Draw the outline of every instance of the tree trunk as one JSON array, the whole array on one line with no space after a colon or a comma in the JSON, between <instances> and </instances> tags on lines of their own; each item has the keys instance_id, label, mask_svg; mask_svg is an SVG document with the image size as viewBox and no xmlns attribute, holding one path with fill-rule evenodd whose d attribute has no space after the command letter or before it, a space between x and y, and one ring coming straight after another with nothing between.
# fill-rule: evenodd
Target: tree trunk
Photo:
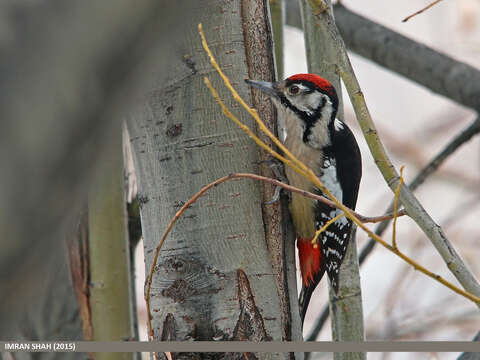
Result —
<instances>
[{"instance_id":1,"label":"tree trunk","mask_svg":"<svg viewBox=\"0 0 480 360\"><path fill-rule=\"evenodd\" d=\"M272 106L264 97L252 96L243 80L248 77L273 80L273 57L266 0L219 1L200 1L191 11L194 20L185 24L191 29L190 35L172 51L177 59L167 70L171 77L150 91L144 102L128 119L137 178L147 274L151 267L154 251L168 223L182 205L205 185L231 172L248 172L268 174L270 170L259 163L264 157L254 142L225 117L205 86L202 77L208 75L226 103L245 124L255 129L253 121L232 102L230 95L208 61L197 32L197 23L202 23L209 43L218 61L242 97L253 102L268 125L273 128ZM292 260L293 242L286 243L281 205L262 206L263 202L274 192L269 186L248 180L227 182L209 191L187 210L177 223L161 249L151 288L152 329L156 340L284 340L299 339L301 335L295 284L294 280L294 266L285 264L286 253ZM263 358L286 358L289 354L257 354Z\"/></svg>"}]
</instances>

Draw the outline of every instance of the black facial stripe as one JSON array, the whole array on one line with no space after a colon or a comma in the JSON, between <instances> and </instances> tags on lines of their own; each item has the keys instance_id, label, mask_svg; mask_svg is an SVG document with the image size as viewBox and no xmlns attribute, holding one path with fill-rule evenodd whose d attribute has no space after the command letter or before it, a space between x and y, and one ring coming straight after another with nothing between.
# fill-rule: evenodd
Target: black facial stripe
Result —
<instances>
[{"instance_id":1,"label":"black facial stripe","mask_svg":"<svg viewBox=\"0 0 480 360\"><path fill-rule=\"evenodd\" d=\"M320 117L321 113L327 102L327 99L324 97L322 97L322 101L319 107L311 114L300 110L291 104L291 103L284 95L280 95L280 100L282 104L290 109L300 117L303 121L305 125L304 133L302 138L304 142L308 142L308 137L311 133L312 128ZM333 119L335 118L335 114L333 114Z\"/></svg>"},{"instance_id":2,"label":"black facial stripe","mask_svg":"<svg viewBox=\"0 0 480 360\"><path fill-rule=\"evenodd\" d=\"M291 81L287 79L285 85L286 87L290 87L293 84L300 84L306 87L311 91L309 92L318 91L325 95L329 98L332 103L333 108L332 115L332 121L335 120L336 115L338 108L338 97L334 88L332 88L333 92L333 94L331 94L319 88L309 81L303 80L299 80Z\"/></svg>"},{"instance_id":3,"label":"black facial stripe","mask_svg":"<svg viewBox=\"0 0 480 360\"><path fill-rule=\"evenodd\" d=\"M312 115L310 115L309 120L308 122L305 122L306 126L305 125L305 130L303 134L303 140L304 142L308 142L308 137L310 136L312 127L313 127L320 117L321 113L327 102L327 98L323 97L320 105Z\"/></svg>"}]
</instances>

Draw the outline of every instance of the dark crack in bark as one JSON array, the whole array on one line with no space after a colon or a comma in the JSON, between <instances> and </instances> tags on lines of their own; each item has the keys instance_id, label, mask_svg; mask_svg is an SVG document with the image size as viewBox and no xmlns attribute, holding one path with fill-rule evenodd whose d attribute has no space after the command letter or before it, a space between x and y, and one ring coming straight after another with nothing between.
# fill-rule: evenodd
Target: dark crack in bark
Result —
<instances>
[{"instance_id":1,"label":"dark crack in bark","mask_svg":"<svg viewBox=\"0 0 480 360\"><path fill-rule=\"evenodd\" d=\"M231 339L233 341L270 341L271 337L267 333L264 324L263 318L255 303L255 298L253 293L247 276L243 270L239 269L237 271L237 293L240 310L240 314ZM238 359L254 360L258 357L252 353L226 353L224 358L229 360Z\"/></svg>"}]
</instances>

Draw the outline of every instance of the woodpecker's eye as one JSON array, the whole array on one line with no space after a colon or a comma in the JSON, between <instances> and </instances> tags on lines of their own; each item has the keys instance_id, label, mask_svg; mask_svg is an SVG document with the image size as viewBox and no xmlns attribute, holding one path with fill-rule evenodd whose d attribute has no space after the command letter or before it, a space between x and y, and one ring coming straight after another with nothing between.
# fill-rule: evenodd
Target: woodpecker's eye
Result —
<instances>
[{"instance_id":1,"label":"woodpecker's eye","mask_svg":"<svg viewBox=\"0 0 480 360\"><path fill-rule=\"evenodd\" d=\"M294 85L292 85L289 89L289 93L292 95L296 95L299 91L300 90L298 86Z\"/></svg>"}]
</instances>

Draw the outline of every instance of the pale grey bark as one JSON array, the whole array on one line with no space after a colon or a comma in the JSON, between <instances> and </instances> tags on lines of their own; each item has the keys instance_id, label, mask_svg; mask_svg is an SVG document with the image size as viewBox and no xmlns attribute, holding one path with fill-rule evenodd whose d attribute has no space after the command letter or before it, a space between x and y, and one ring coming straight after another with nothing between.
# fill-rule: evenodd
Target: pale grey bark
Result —
<instances>
[{"instance_id":1,"label":"pale grey bark","mask_svg":"<svg viewBox=\"0 0 480 360\"><path fill-rule=\"evenodd\" d=\"M112 142L105 152L101 155L98 169L89 185L88 207L89 251L89 299L93 334L92 341L120 341L134 338L133 318L136 314L136 309L131 308L134 305L130 273L130 250L128 242L124 188L124 181L121 124L111 133ZM134 359L134 353L103 353L95 353L95 360L124 359Z\"/></svg>"},{"instance_id":2,"label":"pale grey bark","mask_svg":"<svg viewBox=\"0 0 480 360\"><path fill-rule=\"evenodd\" d=\"M158 81L138 108L129 115L128 123L136 171L146 260L146 271L150 271L154 251L166 226L181 205L208 183L231 172L259 172L267 174L269 169L259 163L263 156L256 144L231 121L224 116L203 82L203 76L208 75L226 103L244 123L255 129L254 121L232 104L231 97L210 64L201 44L196 25L202 23L210 46L218 61L242 97L249 99L273 129L272 105L263 97L253 97L243 80L248 77L258 77L266 80L273 79L273 59L266 4L263 0L218 2L211 0L192 5L189 9L194 19L183 24L191 31L185 39L170 50L175 57L169 69L169 78L165 81ZM177 223L161 249L151 288L152 323L155 340L242 340L283 340L298 339L300 333L295 285L286 282L293 277L285 272L294 268L284 263L285 252L291 254L291 246L286 246L280 205L262 206L263 201L271 196L273 190L261 183L243 180L227 182L213 189L196 202ZM285 358L289 354L256 354L262 358Z\"/></svg>"},{"instance_id":3,"label":"pale grey bark","mask_svg":"<svg viewBox=\"0 0 480 360\"><path fill-rule=\"evenodd\" d=\"M336 296L330 288L330 311L332 322L332 339L336 341L364 341L363 315L361 295L360 279L356 243L353 231L348 246L347 253L340 269L340 282L339 291ZM341 92L340 79L333 66L337 60L336 44L329 40L328 28L325 23L314 16L307 0L301 0L301 6L308 67L309 72L318 74L328 79L336 87L339 99L343 98ZM334 353L334 359L366 359L366 353ZM340 99L339 109L339 117L343 117L343 105Z\"/></svg>"},{"instance_id":4,"label":"pale grey bark","mask_svg":"<svg viewBox=\"0 0 480 360\"><path fill-rule=\"evenodd\" d=\"M78 204L100 145L108 141L111 124L119 125L120 116L114 111L136 99L127 91L146 80L150 63L161 66L168 62L170 46L183 31L183 19L189 15L183 11L189 2L162 2L155 0L132 1L128 0L108 1L65 1L61 0L43 1L8 0L0 2L0 48L3 55L0 59L0 113L2 128L0 135L0 160L1 164L0 195L4 204L0 210L0 228L3 232L0 238L0 298L1 333L8 332L12 325L17 322L27 302L41 301L36 294L50 265L50 256L63 256L59 248L69 217L76 217L77 210L73 204ZM157 43L156 47L151 46L153 38ZM133 78L133 69L139 69Z\"/></svg>"}]
</instances>

